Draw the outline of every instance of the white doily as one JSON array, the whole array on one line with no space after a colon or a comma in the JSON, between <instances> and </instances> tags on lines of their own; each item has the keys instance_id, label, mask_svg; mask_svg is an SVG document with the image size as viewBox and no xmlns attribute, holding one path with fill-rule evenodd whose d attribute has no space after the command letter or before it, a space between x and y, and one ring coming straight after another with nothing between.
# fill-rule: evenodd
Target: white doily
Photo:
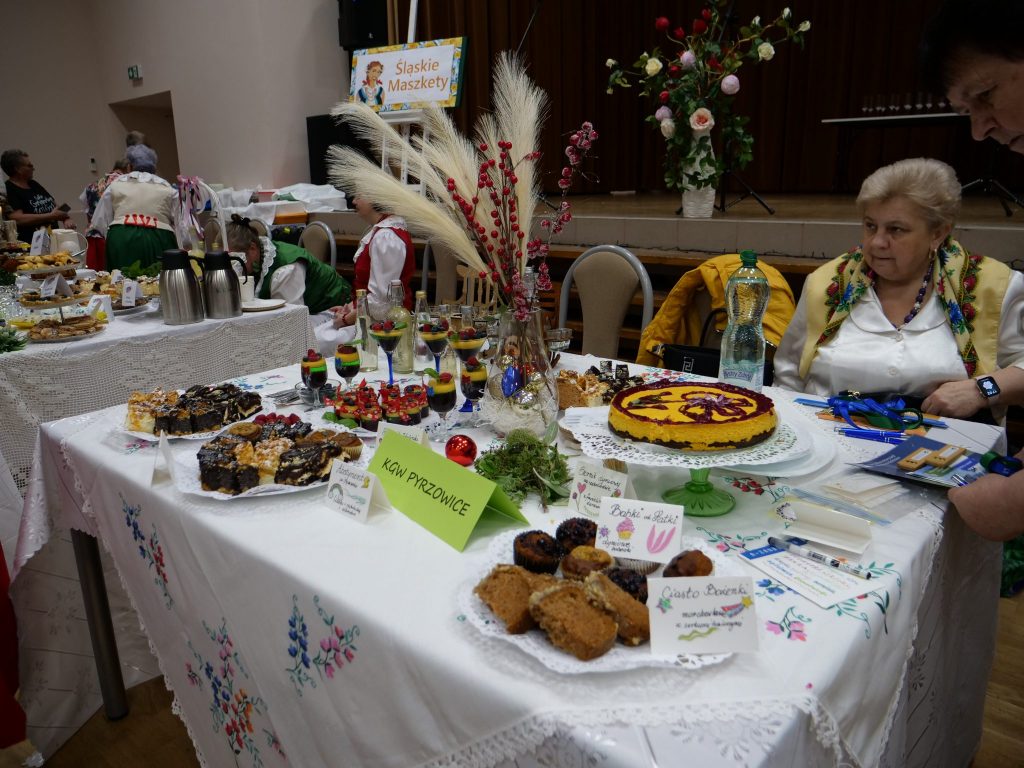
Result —
<instances>
[{"instance_id":1,"label":"white doily","mask_svg":"<svg viewBox=\"0 0 1024 768\"><path fill-rule=\"evenodd\" d=\"M758 445L726 451L684 451L651 444L631 441L613 434L607 426L609 406L593 408L569 408L558 424L573 434L587 456L600 459L617 459L625 462L647 466L685 468L712 468L724 466L747 466L776 463L806 456L811 447L810 438L788 424L780 422L772 436Z\"/></svg>"},{"instance_id":2,"label":"white doily","mask_svg":"<svg viewBox=\"0 0 1024 768\"><path fill-rule=\"evenodd\" d=\"M589 661L581 661L552 645L542 630L536 629L519 635L508 634L503 624L472 590L498 564L512 562L513 539L522 532L515 530L501 533L491 542L486 559L459 590L458 599L459 609L466 617L468 623L487 637L496 638L516 646L554 672L571 675L593 672L612 672L649 667L676 667L693 670L720 663L732 654L689 654L677 656L653 655L649 643L634 648L617 642L607 654ZM713 561L716 575L745 575L742 568L705 542L695 539L683 539L683 549L699 549Z\"/></svg>"}]
</instances>

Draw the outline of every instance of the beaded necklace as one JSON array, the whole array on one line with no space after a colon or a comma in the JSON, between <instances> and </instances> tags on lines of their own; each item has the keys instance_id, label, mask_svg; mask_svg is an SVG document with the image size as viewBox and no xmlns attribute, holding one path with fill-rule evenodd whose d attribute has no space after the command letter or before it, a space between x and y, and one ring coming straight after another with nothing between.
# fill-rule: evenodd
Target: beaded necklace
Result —
<instances>
[{"instance_id":1,"label":"beaded necklace","mask_svg":"<svg viewBox=\"0 0 1024 768\"><path fill-rule=\"evenodd\" d=\"M917 315L921 308L930 282L932 277L932 266L930 263L923 278L922 284L916 296L914 304L911 310L905 317L902 325L896 326L897 330L901 330L906 325L910 323Z\"/></svg>"}]
</instances>

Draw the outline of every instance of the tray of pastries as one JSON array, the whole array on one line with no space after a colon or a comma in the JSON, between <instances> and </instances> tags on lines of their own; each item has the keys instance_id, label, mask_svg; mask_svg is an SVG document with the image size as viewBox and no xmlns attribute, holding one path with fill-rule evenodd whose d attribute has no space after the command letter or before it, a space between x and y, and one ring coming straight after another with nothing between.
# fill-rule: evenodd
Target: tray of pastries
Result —
<instances>
[{"instance_id":1,"label":"tray of pastries","mask_svg":"<svg viewBox=\"0 0 1024 768\"><path fill-rule=\"evenodd\" d=\"M124 429L133 435L152 441L158 440L161 432L172 438L209 439L227 425L253 417L263 410L262 398L256 393L229 383L211 386L196 385L181 392L158 389L150 393L134 392L129 397Z\"/></svg>"},{"instance_id":2,"label":"tray of pastries","mask_svg":"<svg viewBox=\"0 0 1024 768\"><path fill-rule=\"evenodd\" d=\"M584 518L570 518L562 522L553 534L538 530L504 532L493 539L485 563L474 566L471 581L460 590L459 605L469 624L485 636L511 644L552 670L564 674L619 671L647 667L680 667L692 670L719 663L732 654L655 655L651 650L647 582L647 574L669 577L743 574L742 567L698 539L683 540L684 549L667 565L637 560L616 560L607 551L595 547L597 522Z\"/></svg>"},{"instance_id":3,"label":"tray of pastries","mask_svg":"<svg viewBox=\"0 0 1024 768\"><path fill-rule=\"evenodd\" d=\"M89 337L101 332L105 329L106 323L86 314L80 317L68 318L62 322L56 319L49 318L41 320L27 329L28 341L35 343L51 343L75 341Z\"/></svg>"},{"instance_id":4,"label":"tray of pastries","mask_svg":"<svg viewBox=\"0 0 1024 768\"><path fill-rule=\"evenodd\" d=\"M256 420L236 423L202 445L197 453L178 458L172 470L173 481L180 491L224 500L249 496L291 493L324 485L329 478L334 460L347 461L358 459L363 448L360 439L349 432L326 428L315 428L294 414L288 416L273 413L257 415Z\"/></svg>"},{"instance_id":5,"label":"tray of pastries","mask_svg":"<svg viewBox=\"0 0 1024 768\"><path fill-rule=\"evenodd\" d=\"M72 285L73 295L69 296L55 295L43 298L37 289L30 289L22 292L18 297L19 303L26 308L37 309L56 308L78 304L88 301L91 297L91 292L82 289L78 284Z\"/></svg>"},{"instance_id":6,"label":"tray of pastries","mask_svg":"<svg viewBox=\"0 0 1024 768\"><path fill-rule=\"evenodd\" d=\"M16 259L17 263L15 269L19 274L42 275L73 270L81 266L82 262L74 257L67 250L51 254L27 255Z\"/></svg>"}]
</instances>

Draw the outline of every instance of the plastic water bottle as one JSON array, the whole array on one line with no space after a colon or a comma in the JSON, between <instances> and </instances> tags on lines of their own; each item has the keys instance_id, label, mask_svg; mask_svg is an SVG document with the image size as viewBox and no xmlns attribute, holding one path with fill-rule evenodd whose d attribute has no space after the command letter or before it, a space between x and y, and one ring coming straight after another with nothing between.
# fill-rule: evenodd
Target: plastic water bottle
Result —
<instances>
[{"instance_id":1,"label":"plastic water bottle","mask_svg":"<svg viewBox=\"0 0 1024 768\"><path fill-rule=\"evenodd\" d=\"M764 274L757 266L757 255L750 250L741 252L742 265L731 275L726 288L726 307L728 315L728 322L722 342L719 375L720 381L760 392L763 384L765 352L765 342L763 330L763 317L770 298L770 287Z\"/></svg>"}]
</instances>

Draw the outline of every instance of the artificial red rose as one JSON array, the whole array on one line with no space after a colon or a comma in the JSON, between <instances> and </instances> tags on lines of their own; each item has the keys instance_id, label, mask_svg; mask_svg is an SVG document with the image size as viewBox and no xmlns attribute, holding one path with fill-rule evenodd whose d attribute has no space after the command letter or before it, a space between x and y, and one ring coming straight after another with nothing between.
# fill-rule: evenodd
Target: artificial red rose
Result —
<instances>
[{"instance_id":1,"label":"artificial red rose","mask_svg":"<svg viewBox=\"0 0 1024 768\"><path fill-rule=\"evenodd\" d=\"M710 21L712 17L711 9L707 8L704 8L701 13L702 18L706 21Z\"/></svg>"},{"instance_id":2,"label":"artificial red rose","mask_svg":"<svg viewBox=\"0 0 1024 768\"><path fill-rule=\"evenodd\" d=\"M681 72L680 67L673 65L668 68L668 72L670 76L674 78L679 76Z\"/></svg>"},{"instance_id":3,"label":"artificial red rose","mask_svg":"<svg viewBox=\"0 0 1024 768\"><path fill-rule=\"evenodd\" d=\"M674 30L673 35L676 39L681 40L685 37L685 31L684 27L680 26Z\"/></svg>"},{"instance_id":4,"label":"artificial red rose","mask_svg":"<svg viewBox=\"0 0 1024 768\"><path fill-rule=\"evenodd\" d=\"M693 34L698 35L703 34L707 29L707 25L704 21L700 19L695 19L692 25Z\"/></svg>"},{"instance_id":5,"label":"artificial red rose","mask_svg":"<svg viewBox=\"0 0 1024 768\"><path fill-rule=\"evenodd\" d=\"M722 66L715 56L711 55L709 58L707 63L709 68L715 71L722 71Z\"/></svg>"},{"instance_id":6,"label":"artificial red rose","mask_svg":"<svg viewBox=\"0 0 1024 768\"><path fill-rule=\"evenodd\" d=\"M668 91L663 91L659 94L659 98L662 103L668 103L670 95Z\"/></svg>"},{"instance_id":7,"label":"artificial red rose","mask_svg":"<svg viewBox=\"0 0 1024 768\"><path fill-rule=\"evenodd\" d=\"M662 32L667 31L671 23L667 17L662 16L656 18L655 22L655 26L657 31Z\"/></svg>"}]
</instances>

